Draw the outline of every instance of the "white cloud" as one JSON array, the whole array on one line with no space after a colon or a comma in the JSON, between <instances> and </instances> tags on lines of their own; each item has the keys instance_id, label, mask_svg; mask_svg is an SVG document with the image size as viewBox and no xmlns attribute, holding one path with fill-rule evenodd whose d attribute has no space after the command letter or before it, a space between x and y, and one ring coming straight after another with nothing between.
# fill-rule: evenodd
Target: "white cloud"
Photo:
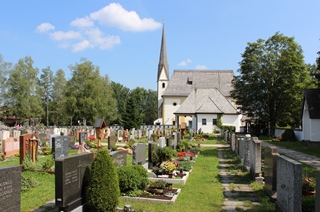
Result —
<instances>
[{"instance_id":1,"label":"white cloud","mask_svg":"<svg viewBox=\"0 0 320 212\"><path fill-rule=\"evenodd\" d=\"M51 38L59 42L59 48L71 48L73 52L78 52L90 48L110 49L121 43L120 37L115 35L106 35L97 27L95 27L95 22L97 22L104 26L113 26L126 31L145 31L157 29L161 27L161 23L155 21L151 18L145 18L141 19L135 11L127 11L119 3L111 3L105 7L82 18L75 18L70 24L71 27L77 27L76 30L62 31L52 31L56 28L48 23L43 23L37 27L36 32L50 32L49 34Z\"/></svg>"},{"instance_id":2,"label":"white cloud","mask_svg":"<svg viewBox=\"0 0 320 212\"><path fill-rule=\"evenodd\" d=\"M94 20L99 22L101 25L118 27L119 28L125 31L142 31L155 30L161 27L161 23L155 21L154 19L150 18L145 18L141 19L138 14L134 11L128 11L123 8L120 4L116 3L112 3L107 6L103 8L96 12L90 14L90 18Z\"/></svg>"},{"instance_id":3,"label":"white cloud","mask_svg":"<svg viewBox=\"0 0 320 212\"><path fill-rule=\"evenodd\" d=\"M102 49L109 49L113 47L115 45L120 44L120 37L118 36L109 36L111 35L106 36L97 28L91 28L93 29L86 30L85 34L86 34L88 38L94 46L99 46L101 50Z\"/></svg>"},{"instance_id":4,"label":"white cloud","mask_svg":"<svg viewBox=\"0 0 320 212\"><path fill-rule=\"evenodd\" d=\"M57 31L55 32L54 32L50 34L53 39L56 40L65 40L78 39L82 38L82 36L80 32L71 31L65 32L61 31Z\"/></svg>"},{"instance_id":5,"label":"white cloud","mask_svg":"<svg viewBox=\"0 0 320 212\"><path fill-rule=\"evenodd\" d=\"M54 30L55 28L52 24L48 23L43 23L39 25L38 25L36 29L36 32L40 33L44 33L50 31L50 30Z\"/></svg>"},{"instance_id":6,"label":"white cloud","mask_svg":"<svg viewBox=\"0 0 320 212\"><path fill-rule=\"evenodd\" d=\"M206 70L208 68L204 65L197 65L196 68L198 70Z\"/></svg>"},{"instance_id":7,"label":"white cloud","mask_svg":"<svg viewBox=\"0 0 320 212\"><path fill-rule=\"evenodd\" d=\"M82 41L77 43L76 43L72 45L72 52L79 52L84 50L88 48L93 48L93 45L89 42L91 41L85 40Z\"/></svg>"},{"instance_id":8,"label":"white cloud","mask_svg":"<svg viewBox=\"0 0 320 212\"><path fill-rule=\"evenodd\" d=\"M94 22L88 17L84 17L86 18L78 18L71 22L70 25L73 26L81 28L88 27L92 27L94 26Z\"/></svg>"},{"instance_id":9,"label":"white cloud","mask_svg":"<svg viewBox=\"0 0 320 212\"><path fill-rule=\"evenodd\" d=\"M192 60L191 59L187 59L187 60L182 61L177 65L180 66L186 66L192 62Z\"/></svg>"}]
</instances>

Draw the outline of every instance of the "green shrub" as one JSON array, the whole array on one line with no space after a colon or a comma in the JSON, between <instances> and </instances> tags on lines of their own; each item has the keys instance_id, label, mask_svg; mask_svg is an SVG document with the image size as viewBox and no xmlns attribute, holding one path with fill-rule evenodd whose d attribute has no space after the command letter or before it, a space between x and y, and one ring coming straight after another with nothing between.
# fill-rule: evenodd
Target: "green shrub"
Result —
<instances>
[{"instance_id":1,"label":"green shrub","mask_svg":"<svg viewBox=\"0 0 320 212\"><path fill-rule=\"evenodd\" d=\"M148 176L148 172L142 165L136 164L131 166L135 169L138 173L140 181L139 186L140 189L142 189L146 187L149 183Z\"/></svg>"},{"instance_id":2,"label":"green shrub","mask_svg":"<svg viewBox=\"0 0 320 212\"><path fill-rule=\"evenodd\" d=\"M119 184L117 172L112 160L112 159L107 150L101 149L98 153L92 165L91 176L89 181L89 185L86 192L87 196L86 202L91 211L101 212L110 211L114 211L119 203L119 197L120 193L119 188Z\"/></svg>"},{"instance_id":3,"label":"green shrub","mask_svg":"<svg viewBox=\"0 0 320 212\"><path fill-rule=\"evenodd\" d=\"M176 151L174 150L170 147L164 147L162 148L158 147L155 151L152 156L152 160L155 165L159 165L163 162L168 160L172 160L172 157L176 155Z\"/></svg>"},{"instance_id":4,"label":"green shrub","mask_svg":"<svg viewBox=\"0 0 320 212\"><path fill-rule=\"evenodd\" d=\"M293 129L286 129L281 136L281 141L297 141L297 138L296 137Z\"/></svg>"},{"instance_id":5,"label":"green shrub","mask_svg":"<svg viewBox=\"0 0 320 212\"><path fill-rule=\"evenodd\" d=\"M42 165L44 171L45 170L50 170L54 169L55 162L54 162L53 158L49 157L51 158L47 158L46 161L44 161Z\"/></svg>"},{"instance_id":6,"label":"green shrub","mask_svg":"<svg viewBox=\"0 0 320 212\"><path fill-rule=\"evenodd\" d=\"M36 179L32 177L28 178L28 177L21 176L21 192L24 192L32 188L33 188L39 184Z\"/></svg>"},{"instance_id":7,"label":"green shrub","mask_svg":"<svg viewBox=\"0 0 320 212\"><path fill-rule=\"evenodd\" d=\"M315 202L316 196L314 195L310 196L306 196L302 198L302 211L305 212L313 212L315 208Z\"/></svg>"},{"instance_id":8,"label":"green shrub","mask_svg":"<svg viewBox=\"0 0 320 212\"><path fill-rule=\"evenodd\" d=\"M133 165L131 166L124 166L120 167L117 169L119 178L119 182L120 192L126 194L131 191L144 189L145 186L149 184L149 182L147 172L141 165Z\"/></svg>"}]
</instances>

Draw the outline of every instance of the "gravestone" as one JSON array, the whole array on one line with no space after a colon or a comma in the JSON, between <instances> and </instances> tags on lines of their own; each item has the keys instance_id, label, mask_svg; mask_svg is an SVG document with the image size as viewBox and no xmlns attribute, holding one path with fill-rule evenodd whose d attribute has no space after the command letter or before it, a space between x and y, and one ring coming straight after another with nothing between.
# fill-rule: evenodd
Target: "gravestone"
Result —
<instances>
[{"instance_id":1,"label":"gravestone","mask_svg":"<svg viewBox=\"0 0 320 212\"><path fill-rule=\"evenodd\" d=\"M276 203L277 211L292 212L301 212L302 210L301 206L302 200L302 164L285 156L279 155L277 162L277 198Z\"/></svg>"},{"instance_id":2,"label":"gravestone","mask_svg":"<svg viewBox=\"0 0 320 212\"><path fill-rule=\"evenodd\" d=\"M13 156L14 154L19 153L19 149L20 145L19 139L11 137L9 137L2 141L2 150L6 155L7 156Z\"/></svg>"},{"instance_id":3,"label":"gravestone","mask_svg":"<svg viewBox=\"0 0 320 212\"><path fill-rule=\"evenodd\" d=\"M116 168L117 167L126 166L127 164L127 152L125 151L113 151L109 153L113 160L113 162Z\"/></svg>"},{"instance_id":4,"label":"gravestone","mask_svg":"<svg viewBox=\"0 0 320 212\"><path fill-rule=\"evenodd\" d=\"M244 139L243 152L243 164L247 171L248 170L250 169L250 150L251 136L250 134L246 134Z\"/></svg>"},{"instance_id":5,"label":"gravestone","mask_svg":"<svg viewBox=\"0 0 320 212\"><path fill-rule=\"evenodd\" d=\"M148 169L152 169L154 164L153 165L154 161L152 160L152 156L154 152L155 152L158 147L158 144L153 142L154 141L149 141L148 144Z\"/></svg>"},{"instance_id":6,"label":"gravestone","mask_svg":"<svg viewBox=\"0 0 320 212\"><path fill-rule=\"evenodd\" d=\"M264 171L264 177L265 183L264 188L267 192L270 197L275 200L277 196L276 190L277 188L277 160L279 155L277 149L277 147L273 146L267 146L266 148L265 146Z\"/></svg>"},{"instance_id":7,"label":"gravestone","mask_svg":"<svg viewBox=\"0 0 320 212\"><path fill-rule=\"evenodd\" d=\"M261 173L261 143L258 139L257 137L253 137L250 141L250 173L254 180L255 178L257 179Z\"/></svg>"},{"instance_id":8,"label":"gravestone","mask_svg":"<svg viewBox=\"0 0 320 212\"><path fill-rule=\"evenodd\" d=\"M79 132L79 137L78 135L79 139L79 144L81 144L81 143L86 141L88 137L87 134L87 132Z\"/></svg>"},{"instance_id":9,"label":"gravestone","mask_svg":"<svg viewBox=\"0 0 320 212\"><path fill-rule=\"evenodd\" d=\"M59 207L59 211L70 211L83 205L84 205L85 201L86 188L87 188L89 181L89 171L91 167L93 160L93 153L85 153L76 155L60 158L55 159L55 205Z\"/></svg>"},{"instance_id":10,"label":"gravestone","mask_svg":"<svg viewBox=\"0 0 320 212\"><path fill-rule=\"evenodd\" d=\"M47 140L47 134L45 133L39 133L39 140L42 144L42 142L46 142Z\"/></svg>"},{"instance_id":11,"label":"gravestone","mask_svg":"<svg viewBox=\"0 0 320 212\"><path fill-rule=\"evenodd\" d=\"M0 211L3 212L20 212L21 194L21 176L22 166L10 166L6 167L0 167Z\"/></svg>"},{"instance_id":12,"label":"gravestone","mask_svg":"<svg viewBox=\"0 0 320 212\"><path fill-rule=\"evenodd\" d=\"M172 135L172 149L176 150L177 144L177 134L174 132Z\"/></svg>"},{"instance_id":13,"label":"gravestone","mask_svg":"<svg viewBox=\"0 0 320 212\"><path fill-rule=\"evenodd\" d=\"M315 211L318 212L320 211L320 192L316 192L316 198L315 203L316 201L315 206ZM320 173L317 173L316 178L316 191L320 191Z\"/></svg>"},{"instance_id":14,"label":"gravestone","mask_svg":"<svg viewBox=\"0 0 320 212\"><path fill-rule=\"evenodd\" d=\"M135 143L132 147L133 150L132 157L133 160L132 161L133 164L139 164L144 165L146 162L146 144L144 143Z\"/></svg>"},{"instance_id":15,"label":"gravestone","mask_svg":"<svg viewBox=\"0 0 320 212\"><path fill-rule=\"evenodd\" d=\"M110 134L110 136L108 136L108 149L110 149L110 150L114 147L116 146L116 138L115 131L111 131Z\"/></svg>"},{"instance_id":16,"label":"gravestone","mask_svg":"<svg viewBox=\"0 0 320 212\"><path fill-rule=\"evenodd\" d=\"M19 155L20 153L20 164L22 164L24 159L26 155L26 154L30 152L29 140L35 135L33 134L24 134L20 136ZM37 138L38 136L36 133L35 137Z\"/></svg>"},{"instance_id":17,"label":"gravestone","mask_svg":"<svg viewBox=\"0 0 320 212\"><path fill-rule=\"evenodd\" d=\"M5 139L10 137L10 131L4 130L2 131L0 131L0 139L1 141L5 140Z\"/></svg>"},{"instance_id":18,"label":"gravestone","mask_svg":"<svg viewBox=\"0 0 320 212\"><path fill-rule=\"evenodd\" d=\"M55 136L57 137L53 137L52 146L53 158L65 157L68 156L69 142L69 137L67 136Z\"/></svg>"},{"instance_id":19,"label":"gravestone","mask_svg":"<svg viewBox=\"0 0 320 212\"><path fill-rule=\"evenodd\" d=\"M21 131L19 130L13 130L13 137L15 138L19 138L21 134Z\"/></svg>"},{"instance_id":20,"label":"gravestone","mask_svg":"<svg viewBox=\"0 0 320 212\"><path fill-rule=\"evenodd\" d=\"M164 148L166 145L165 137L160 137L159 140L159 146L160 148Z\"/></svg>"}]
</instances>

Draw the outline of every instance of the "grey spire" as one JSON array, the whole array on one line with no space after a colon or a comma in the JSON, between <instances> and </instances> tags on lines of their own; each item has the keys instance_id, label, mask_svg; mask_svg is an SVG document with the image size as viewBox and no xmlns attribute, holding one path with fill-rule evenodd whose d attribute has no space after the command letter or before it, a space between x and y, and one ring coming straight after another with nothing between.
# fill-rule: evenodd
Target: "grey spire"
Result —
<instances>
[{"instance_id":1,"label":"grey spire","mask_svg":"<svg viewBox=\"0 0 320 212\"><path fill-rule=\"evenodd\" d=\"M158 69L158 81L160 76L162 68L164 68L167 78L168 80L169 78L169 67L167 57L166 45L166 41L164 27L164 20L163 23L162 36L161 45L160 56L159 60Z\"/></svg>"}]
</instances>

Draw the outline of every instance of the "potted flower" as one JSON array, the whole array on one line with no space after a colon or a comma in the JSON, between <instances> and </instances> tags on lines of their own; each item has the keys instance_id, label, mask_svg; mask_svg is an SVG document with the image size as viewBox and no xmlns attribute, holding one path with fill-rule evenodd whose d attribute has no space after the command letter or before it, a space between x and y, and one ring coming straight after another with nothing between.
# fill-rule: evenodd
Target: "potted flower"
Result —
<instances>
[{"instance_id":1,"label":"potted flower","mask_svg":"<svg viewBox=\"0 0 320 212\"><path fill-rule=\"evenodd\" d=\"M305 177L302 181L302 193L304 196L315 195L316 191L316 185L315 181L312 180L312 178Z\"/></svg>"},{"instance_id":2,"label":"potted flower","mask_svg":"<svg viewBox=\"0 0 320 212\"><path fill-rule=\"evenodd\" d=\"M176 166L173 162L169 161L165 161L161 163L160 166L162 172L168 174L172 174L172 171L176 169Z\"/></svg>"}]
</instances>

